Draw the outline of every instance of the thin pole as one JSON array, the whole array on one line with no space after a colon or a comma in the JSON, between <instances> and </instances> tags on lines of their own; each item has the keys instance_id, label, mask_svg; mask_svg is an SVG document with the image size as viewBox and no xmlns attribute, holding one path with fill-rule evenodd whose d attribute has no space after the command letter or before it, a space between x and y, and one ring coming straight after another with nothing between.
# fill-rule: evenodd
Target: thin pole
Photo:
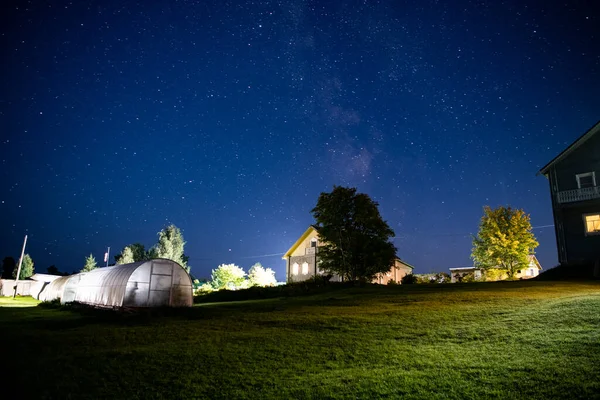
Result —
<instances>
[{"instance_id":1,"label":"thin pole","mask_svg":"<svg viewBox=\"0 0 600 400\"><path fill-rule=\"evenodd\" d=\"M106 267L108 267L109 258L110 254L110 247L108 247L106 261Z\"/></svg>"},{"instance_id":2,"label":"thin pole","mask_svg":"<svg viewBox=\"0 0 600 400\"><path fill-rule=\"evenodd\" d=\"M18 283L22 264L23 258L27 240L27 235L25 235L21 256L19 260L19 262L15 283L14 290L13 299L16 298L17 290Z\"/></svg>"}]
</instances>

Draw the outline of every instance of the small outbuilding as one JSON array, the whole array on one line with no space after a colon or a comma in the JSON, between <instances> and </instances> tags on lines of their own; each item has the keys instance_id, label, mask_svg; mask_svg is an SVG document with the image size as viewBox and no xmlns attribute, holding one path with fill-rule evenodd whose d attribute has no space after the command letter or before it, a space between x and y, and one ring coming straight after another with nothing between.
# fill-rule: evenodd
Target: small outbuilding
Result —
<instances>
[{"instance_id":1,"label":"small outbuilding","mask_svg":"<svg viewBox=\"0 0 600 400\"><path fill-rule=\"evenodd\" d=\"M155 259L146 261L100 268L91 271L63 277L53 280L39 295L39 300L48 301L60 299L61 303L77 302L102 307L158 307L162 306L177 307L185 307L192 306L193 301L192 280L186 270L174 261L165 259Z\"/></svg>"}]
</instances>

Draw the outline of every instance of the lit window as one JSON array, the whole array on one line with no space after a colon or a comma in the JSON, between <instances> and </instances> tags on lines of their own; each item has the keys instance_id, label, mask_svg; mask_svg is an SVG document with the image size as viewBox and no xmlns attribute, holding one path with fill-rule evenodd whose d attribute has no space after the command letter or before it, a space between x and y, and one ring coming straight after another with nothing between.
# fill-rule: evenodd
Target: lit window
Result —
<instances>
[{"instance_id":1,"label":"lit window","mask_svg":"<svg viewBox=\"0 0 600 400\"><path fill-rule=\"evenodd\" d=\"M302 265L302 274L306 275L307 273L308 275L308 268L309 266L307 262L304 262Z\"/></svg>"},{"instance_id":2,"label":"lit window","mask_svg":"<svg viewBox=\"0 0 600 400\"><path fill-rule=\"evenodd\" d=\"M299 269L299 265L298 263L294 263L292 267L292 274L294 275L298 275Z\"/></svg>"},{"instance_id":3,"label":"lit window","mask_svg":"<svg viewBox=\"0 0 600 400\"><path fill-rule=\"evenodd\" d=\"M584 215L585 227L585 233L588 234L600 234L600 213L596 214L590 214Z\"/></svg>"},{"instance_id":4,"label":"lit window","mask_svg":"<svg viewBox=\"0 0 600 400\"><path fill-rule=\"evenodd\" d=\"M579 190L580 189L595 187L596 186L595 173L596 172L589 172L587 173L577 174L576 177Z\"/></svg>"}]
</instances>

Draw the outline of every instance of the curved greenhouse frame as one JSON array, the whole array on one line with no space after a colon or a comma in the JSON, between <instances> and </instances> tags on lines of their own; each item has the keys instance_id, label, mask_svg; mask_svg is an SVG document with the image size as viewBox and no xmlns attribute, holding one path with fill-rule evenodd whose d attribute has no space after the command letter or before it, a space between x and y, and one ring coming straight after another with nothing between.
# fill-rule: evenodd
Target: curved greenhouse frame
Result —
<instances>
[{"instance_id":1,"label":"curved greenhouse frame","mask_svg":"<svg viewBox=\"0 0 600 400\"><path fill-rule=\"evenodd\" d=\"M76 302L105 307L156 307L161 306L180 307L191 306L193 301L192 281L188 273L177 263L171 260L163 259L155 259L147 261L101 268L86 272L59 278L50 283L40 294L39 299L45 301L60 299L62 304Z\"/></svg>"}]
</instances>

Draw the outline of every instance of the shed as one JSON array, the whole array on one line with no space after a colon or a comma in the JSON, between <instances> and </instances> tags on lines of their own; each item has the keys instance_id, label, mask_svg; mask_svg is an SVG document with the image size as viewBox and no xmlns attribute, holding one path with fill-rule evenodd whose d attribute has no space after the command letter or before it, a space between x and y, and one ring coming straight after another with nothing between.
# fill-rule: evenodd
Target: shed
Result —
<instances>
[{"instance_id":1,"label":"shed","mask_svg":"<svg viewBox=\"0 0 600 400\"><path fill-rule=\"evenodd\" d=\"M40 300L48 301L60 298L62 304L70 302L76 302L105 307L148 307L169 306L174 307L191 306L193 301L192 282L188 273L177 263L171 260L163 259L155 259L146 261L109 267L98 268L92 271L59 278L50 283L39 296Z\"/></svg>"}]
</instances>

